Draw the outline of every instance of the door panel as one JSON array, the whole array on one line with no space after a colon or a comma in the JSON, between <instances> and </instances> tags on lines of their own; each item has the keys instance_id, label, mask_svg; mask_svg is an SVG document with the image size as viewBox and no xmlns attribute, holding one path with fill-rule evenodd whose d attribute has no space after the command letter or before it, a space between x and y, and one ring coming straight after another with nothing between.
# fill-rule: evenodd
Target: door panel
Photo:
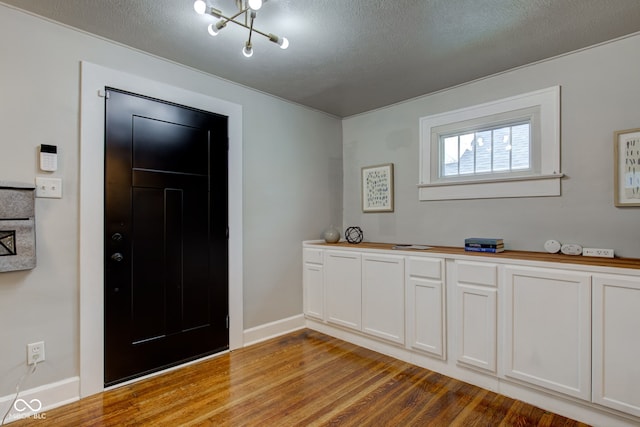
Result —
<instances>
[{"instance_id":1,"label":"door panel","mask_svg":"<svg viewBox=\"0 0 640 427\"><path fill-rule=\"evenodd\" d=\"M132 267L132 281L137 285L131 290L132 305L132 318L133 335L132 339L134 343L165 335L165 291L164 286L157 286L164 282L165 271L156 264L164 257L164 247L157 244L157 236L162 236L163 225L163 219L161 215L149 216L149 212L162 212L164 203L162 190L144 189L133 189L133 200L134 206L145 205L147 210L133 209L133 223L138 225L132 230L133 243L131 259L136 262Z\"/></svg>"},{"instance_id":2,"label":"door panel","mask_svg":"<svg viewBox=\"0 0 640 427\"><path fill-rule=\"evenodd\" d=\"M228 327L227 170L227 117L143 97L109 88L106 104L105 226L105 384L110 385L223 350L228 348Z\"/></svg>"},{"instance_id":3,"label":"door panel","mask_svg":"<svg viewBox=\"0 0 640 427\"><path fill-rule=\"evenodd\" d=\"M208 130L195 128L176 123L170 123L145 117L133 116L133 168L141 169L157 170L207 175L208 171L208 145L200 142L208 139Z\"/></svg>"}]
</instances>

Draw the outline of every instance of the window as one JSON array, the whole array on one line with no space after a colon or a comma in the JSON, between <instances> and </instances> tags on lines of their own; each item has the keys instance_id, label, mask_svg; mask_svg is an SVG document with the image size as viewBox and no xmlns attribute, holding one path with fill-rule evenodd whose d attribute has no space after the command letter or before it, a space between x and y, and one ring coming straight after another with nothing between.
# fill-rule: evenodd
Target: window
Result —
<instances>
[{"instance_id":1,"label":"window","mask_svg":"<svg viewBox=\"0 0 640 427\"><path fill-rule=\"evenodd\" d=\"M440 136L440 143L439 150L441 157L439 164L440 168L440 177L449 177L467 175L474 175L479 176L487 173L525 171L530 169L531 162L530 155L530 121L525 122L503 125L473 131Z\"/></svg>"},{"instance_id":2,"label":"window","mask_svg":"<svg viewBox=\"0 0 640 427\"><path fill-rule=\"evenodd\" d=\"M559 86L464 109L420 118L420 200L432 200L507 197L551 196L560 194L559 141Z\"/></svg>"}]
</instances>

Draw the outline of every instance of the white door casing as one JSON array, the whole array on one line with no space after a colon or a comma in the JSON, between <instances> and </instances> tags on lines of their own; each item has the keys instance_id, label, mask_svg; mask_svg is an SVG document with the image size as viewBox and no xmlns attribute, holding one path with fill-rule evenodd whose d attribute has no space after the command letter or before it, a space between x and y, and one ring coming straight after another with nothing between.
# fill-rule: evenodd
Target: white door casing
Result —
<instances>
[{"instance_id":1,"label":"white door casing","mask_svg":"<svg viewBox=\"0 0 640 427\"><path fill-rule=\"evenodd\" d=\"M81 65L80 194L80 258L79 262L80 294L80 398L104 391L104 299L103 295L104 279L103 253L104 193L104 100L99 93L109 86L229 116L229 302L230 324L229 335L230 349L243 347L243 313L242 208L242 109L240 105L83 61Z\"/></svg>"}]
</instances>

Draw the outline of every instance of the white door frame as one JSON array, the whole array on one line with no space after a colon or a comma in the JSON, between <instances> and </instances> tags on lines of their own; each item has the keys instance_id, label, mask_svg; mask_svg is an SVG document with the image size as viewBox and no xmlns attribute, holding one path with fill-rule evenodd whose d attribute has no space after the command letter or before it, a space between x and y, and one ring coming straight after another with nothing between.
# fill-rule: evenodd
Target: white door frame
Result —
<instances>
[{"instance_id":1,"label":"white door frame","mask_svg":"<svg viewBox=\"0 0 640 427\"><path fill-rule=\"evenodd\" d=\"M222 100L83 61L81 65L80 176L80 222L79 226L80 240L79 270L80 286L80 398L104 391L104 237L104 87L108 86L228 116L229 156L228 162L229 184L229 279L230 349L241 348L243 343L242 196L242 106Z\"/></svg>"}]
</instances>

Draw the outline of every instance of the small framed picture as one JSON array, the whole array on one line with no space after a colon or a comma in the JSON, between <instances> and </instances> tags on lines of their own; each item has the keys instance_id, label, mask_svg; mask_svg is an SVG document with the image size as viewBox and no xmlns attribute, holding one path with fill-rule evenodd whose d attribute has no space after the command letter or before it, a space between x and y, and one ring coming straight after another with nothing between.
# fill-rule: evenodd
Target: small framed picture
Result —
<instances>
[{"instance_id":1,"label":"small framed picture","mask_svg":"<svg viewBox=\"0 0 640 427\"><path fill-rule=\"evenodd\" d=\"M394 212L394 181L393 176L394 174L393 163L379 165L363 167L361 175L362 183L362 209L364 213L381 212Z\"/></svg>"},{"instance_id":2,"label":"small framed picture","mask_svg":"<svg viewBox=\"0 0 640 427\"><path fill-rule=\"evenodd\" d=\"M614 132L614 200L615 206L621 207L632 206L640 206L640 128Z\"/></svg>"}]
</instances>

